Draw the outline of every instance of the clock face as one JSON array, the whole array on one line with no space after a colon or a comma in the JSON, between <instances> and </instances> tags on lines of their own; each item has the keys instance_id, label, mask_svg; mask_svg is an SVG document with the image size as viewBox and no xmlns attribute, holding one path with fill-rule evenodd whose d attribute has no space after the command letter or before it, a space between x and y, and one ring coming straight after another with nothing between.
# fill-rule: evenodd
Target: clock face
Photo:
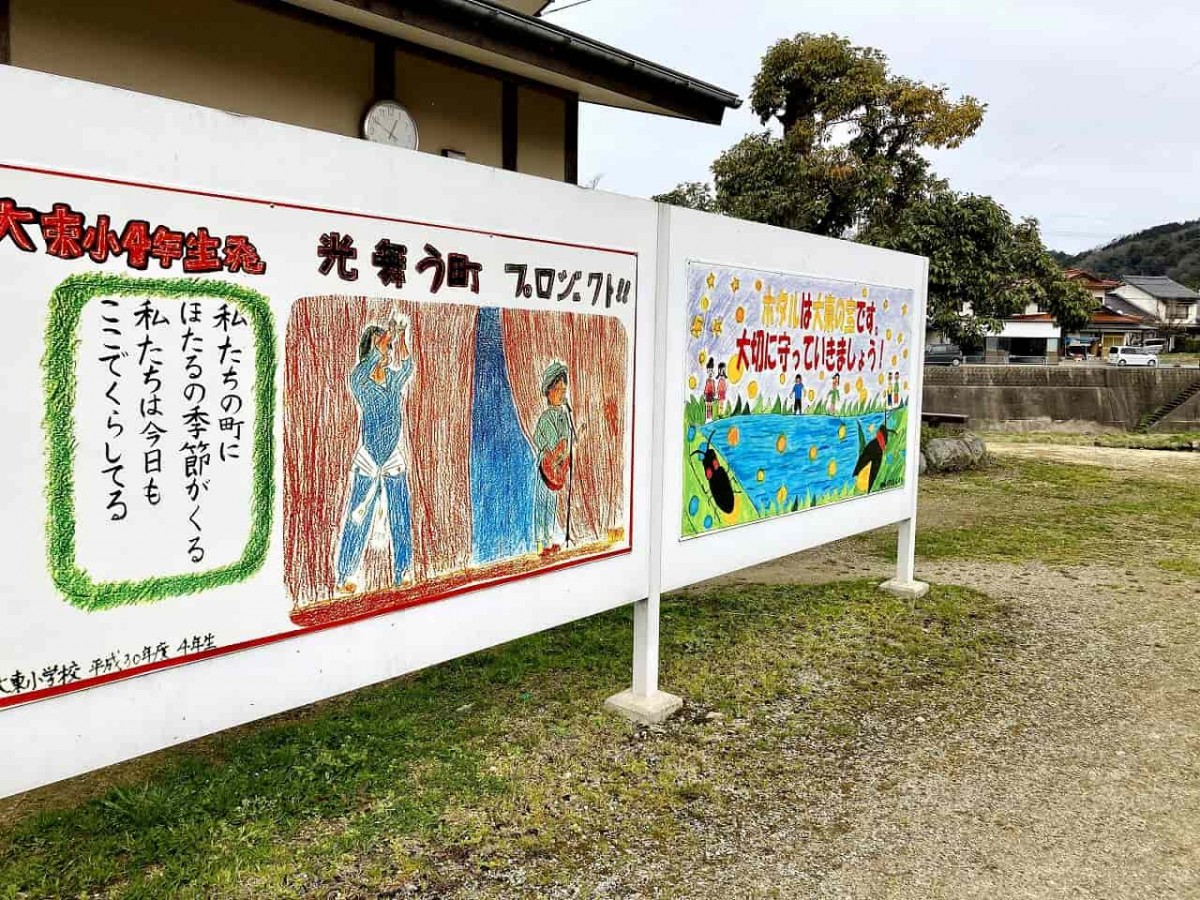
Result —
<instances>
[{"instance_id":1,"label":"clock face","mask_svg":"<svg viewBox=\"0 0 1200 900\"><path fill-rule=\"evenodd\" d=\"M414 150L418 149L418 135L416 123L410 114L398 103L386 100L375 103L368 112L364 120L363 131L365 137L371 141Z\"/></svg>"}]
</instances>

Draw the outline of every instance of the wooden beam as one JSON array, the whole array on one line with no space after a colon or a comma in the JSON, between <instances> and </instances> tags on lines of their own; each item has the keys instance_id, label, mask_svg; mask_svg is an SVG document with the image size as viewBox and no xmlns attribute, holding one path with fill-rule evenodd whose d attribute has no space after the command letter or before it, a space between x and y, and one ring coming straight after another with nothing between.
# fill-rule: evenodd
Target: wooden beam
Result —
<instances>
[{"instance_id":1,"label":"wooden beam","mask_svg":"<svg viewBox=\"0 0 1200 900\"><path fill-rule=\"evenodd\" d=\"M564 180L571 184L578 184L579 176L578 167L579 133L579 100L577 96L566 99L565 104L565 119L564 152L565 163Z\"/></svg>"},{"instance_id":2,"label":"wooden beam","mask_svg":"<svg viewBox=\"0 0 1200 900\"><path fill-rule=\"evenodd\" d=\"M392 100L396 99L396 48L394 42L381 37L374 41L374 96L376 101L385 99Z\"/></svg>"},{"instance_id":3,"label":"wooden beam","mask_svg":"<svg viewBox=\"0 0 1200 900\"><path fill-rule=\"evenodd\" d=\"M9 0L0 0L0 64L11 64L10 9Z\"/></svg>"},{"instance_id":4,"label":"wooden beam","mask_svg":"<svg viewBox=\"0 0 1200 900\"><path fill-rule=\"evenodd\" d=\"M502 165L505 170L516 171L518 160L518 131L519 127L518 108L518 85L511 81L505 81L502 86Z\"/></svg>"}]
</instances>

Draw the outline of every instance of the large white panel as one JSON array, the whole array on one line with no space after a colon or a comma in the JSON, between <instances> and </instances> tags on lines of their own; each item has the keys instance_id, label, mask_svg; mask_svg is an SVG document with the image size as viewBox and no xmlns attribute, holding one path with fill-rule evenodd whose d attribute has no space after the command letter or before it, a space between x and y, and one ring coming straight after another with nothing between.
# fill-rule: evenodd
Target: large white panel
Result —
<instances>
[{"instance_id":1,"label":"large white panel","mask_svg":"<svg viewBox=\"0 0 1200 900\"><path fill-rule=\"evenodd\" d=\"M49 216L23 223L34 247L27 253L12 230L0 238L0 298L10 343L0 367L2 532L5 548L0 590L0 795L13 793L400 674L638 599L647 593L654 312L656 209L651 203L0 66L0 206ZM553 356L566 362L578 434L571 469L574 545L542 557L527 526L550 490L550 544L563 542L565 495L541 486L530 463L567 419L553 415L541 429L542 379ZM399 442L378 421L370 433L396 452L371 464L352 463L361 410L382 408L352 392L365 322L392 335L387 369L379 333L368 337L365 372L405 410ZM148 501L146 405L158 392L167 425L159 504ZM183 261L170 259L174 229L192 241L193 268L204 269L206 235L223 270L184 278ZM403 286L380 278L398 244L407 248ZM361 562L344 536L356 511L368 544ZM392 534L412 535L412 568L399 568ZM208 431L189 437L189 411L207 403ZM202 331L201 373L190 368L188 343ZM244 314L227 347L221 310ZM139 239L138 220L165 229L148 247ZM159 370L139 342L152 332L164 364ZM244 237L259 255L229 263ZM406 371L398 335L403 324L414 371ZM428 243L449 267L438 292L432 284L439 265ZM404 518L398 478L408 487L410 523ZM350 235L357 258L336 258Z\"/></svg>"},{"instance_id":2,"label":"large white panel","mask_svg":"<svg viewBox=\"0 0 1200 900\"><path fill-rule=\"evenodd\" d=\"M906 447L918 446L926 279L925 259L866 246L674 208L660 237L660 277L663 371L659 400L665 413L661 505L662 553L661 588L669 590L914 516L916 498L917 454L895 455L896 438L876 456L900 470L859 490L853 471L882 426L906 417ZM825 409L836 371L840 371L840 407ZM803 393L799 415L791 405L796 374L801 374ZM838 343L844 338L853 363L837 359ZM706 359L716 362L709 386ZM861 423L866 443L860 448L857 430Z\"/></svg>"}]
</instances>

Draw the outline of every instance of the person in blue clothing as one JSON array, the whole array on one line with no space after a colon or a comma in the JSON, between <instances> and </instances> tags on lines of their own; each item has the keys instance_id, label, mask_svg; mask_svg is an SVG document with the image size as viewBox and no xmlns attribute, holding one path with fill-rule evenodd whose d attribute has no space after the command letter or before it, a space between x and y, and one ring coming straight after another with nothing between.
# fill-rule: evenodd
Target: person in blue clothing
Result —
<instances>
[{"instance_id":1,"label":"person in blue clothing","mask_svg":"<svg viewBox=\"0 0 1200 900\"><path fill-rule=\"evenodd\" d=\"M802 414L804 388L801 374L796 374L792 390L793 402L793 412L796 416Z\"/></svg>"},{"instance_id":2,"label":"person in blue clothing","mask_svg":"<svg viewBox=\"0 0 1200 900\"><path fill-rule=\"evenodd\" d=\"M358 591L352 576L360 567L370 534L376 506L382 498L386 510L395 584L402 584L407 576L412 556L407 448L402 429L402 401L405 388L413 373L414 366L407 343L405 325L393 319L388 328L370 324L360 337L357 363L349 374L349 386L360 412L361 436L352 464L351 490L337 547L335 565L339 591L350 595Z\"/></svg>"}]
</instances>

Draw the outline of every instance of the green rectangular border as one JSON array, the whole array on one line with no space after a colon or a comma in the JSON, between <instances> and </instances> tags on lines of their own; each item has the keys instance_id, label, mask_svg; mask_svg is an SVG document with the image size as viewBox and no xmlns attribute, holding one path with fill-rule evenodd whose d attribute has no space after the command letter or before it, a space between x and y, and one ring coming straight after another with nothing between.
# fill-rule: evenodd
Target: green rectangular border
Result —
<instances>
[{"instance_id":1,"label":"green rectangular border","mask_svg":"<svg viewBox=\"0 0 1200 900\"><path fill-rule=\"evenodd\" d=\"M194 593L246 579L262 566L268 549L274 498L273 459L274 386L276 351L273 322L268 299L251 289L217 280L134 278L96 273L70 276L53 291L50 299L43 364L45 407L47 530L47 556L51 576L68 601L81 609L96 611L129 604L153 602L167 597ZM249 319L255 338L255 420L252 458L253 488L249 500L252 512L250 537L240 559L226 566L197 573L157 577L139 581L97 582L76 561L76 524L74 494L76 371L81 313L89 301L104 295L153 297L170 299L215 298L235 303Z\"/></svg>"}]
</instances>

